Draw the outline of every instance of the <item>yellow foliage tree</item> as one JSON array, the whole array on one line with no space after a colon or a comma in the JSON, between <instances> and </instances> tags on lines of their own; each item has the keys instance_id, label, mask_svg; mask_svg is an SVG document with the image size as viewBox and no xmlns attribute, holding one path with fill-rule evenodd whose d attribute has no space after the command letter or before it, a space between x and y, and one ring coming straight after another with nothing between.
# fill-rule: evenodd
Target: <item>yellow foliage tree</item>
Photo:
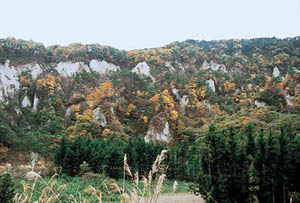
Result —
<instances>
[{"instance_id":1,"label":"yellow foliage tree","mask_svg":"<svg viewBox=\"0 0 300 203\"><path fill-rule=\"evenodd\" d=\"M178 112L174 110L172 110L171 113L171 119L176 120L178 117Z\"/></svg>"},{"instance_id":2,"label":"yellow foliage tree","mask_svg":"<svg viewBox=\"0 0 300 203\"><path fill-rule=\"evenodd\" d=\"M227 80L226 79L224 87L224 91L227 93L235 89L235 83L232 83Z\"/></svg>"},{"instance_id":3,"label":"yellow foliage tree","mask_svg":"<svg viewBox=\"0 0 300 203\"><path fill-rule=\"evenodd\" d=\"M55 80L55 78L52 74L48 74L46 78L41 79L37 80L37 84L44 88L48 88L48 91L50 95L53 95L54 93L55 87L56 89L57 84Z\"/></svg>"},{"instance_id":4,"label":"yellow foliage tree","mask_svg":"<svg viewBox=\"0 0 300 203\"><path fill-rule=\"evenodd\" d=\"M143 121L144 123L148 123L148 117L147 116L143 116Z\"/></svg>"},{"instance_id":5,"label":"yellow foliage tree","mask_svg":"<svg viewBox=\"0 0 300 203\"><path fill-rule=\"evenodd\" d=\"M107 128L105 129L104 129L102 133L102 137L105 138L109 137L111 134L111 130Z\"/></svg>"},{"instance_id":6,"label":"yellow foliage tree","mask_svg":"<svg viewBox=\"0 0 300 203\"><path fill-rule=\"evenodd\" d=\"M91 136L91 133L89 132L92 127L93 112L91 109L87 109L81 114L77 113L75 114L76 120L75 124L71 126L68 128L69 136L70 138L74 138L78 136L82 136L86 137Z\"/></svg>"}]
</instances>

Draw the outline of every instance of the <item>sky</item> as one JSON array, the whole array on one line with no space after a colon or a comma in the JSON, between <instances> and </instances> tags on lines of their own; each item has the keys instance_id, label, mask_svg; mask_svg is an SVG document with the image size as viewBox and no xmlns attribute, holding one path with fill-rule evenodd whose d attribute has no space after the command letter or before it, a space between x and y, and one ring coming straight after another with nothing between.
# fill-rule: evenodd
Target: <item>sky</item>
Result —
<instances>
[{"instance_id":1,"label":"sky","mask_svg":"<svg viewBox=\"0 0 300 203\"><path fill-rule=\"evenodd\" d=\"M160 47L175 41L183 41L187 39L206 40L213 40L239 38L275 37L282 38L300 36L300 0L0 0L0 38L13 37L17 39L31 40L43 43L47 46L57 44L66 45L76 42L81 42L85 44L97 43L102 45L106 45L125 50L145 48Z\"/></svg>"}]
</instances>

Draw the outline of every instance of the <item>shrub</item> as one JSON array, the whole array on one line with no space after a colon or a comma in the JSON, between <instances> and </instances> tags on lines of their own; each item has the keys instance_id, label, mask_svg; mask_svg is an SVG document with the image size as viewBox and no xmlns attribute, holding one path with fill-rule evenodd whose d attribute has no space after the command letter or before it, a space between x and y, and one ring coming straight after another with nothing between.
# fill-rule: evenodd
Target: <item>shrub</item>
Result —
<instances>
[{"instance_id":1,"label":"shrub","mask_svg":"<svg viewBox=\"0 0 300 203\"><path fill-rule=\"evenodd\" d=\"M272 106L276 106L278 108L282 107L281 106L281 105L286 106L286 101L283 95L276 94L269 90L265 90L267 91L264 91L259 95L258 100L264 102L269 105Z\"/></svg>"},{"instance_id":2,"label":"shrub","mask_svg":"<svg viewBox=\"0 0 300 203\"><path fill-rule=\"evenodd\" d=\"M12 202L13 197L14 199L15 191L15 186L12 177L9 173L6 172L0 175L0 202L7 203Z\"/></svg>"}]
</instances>

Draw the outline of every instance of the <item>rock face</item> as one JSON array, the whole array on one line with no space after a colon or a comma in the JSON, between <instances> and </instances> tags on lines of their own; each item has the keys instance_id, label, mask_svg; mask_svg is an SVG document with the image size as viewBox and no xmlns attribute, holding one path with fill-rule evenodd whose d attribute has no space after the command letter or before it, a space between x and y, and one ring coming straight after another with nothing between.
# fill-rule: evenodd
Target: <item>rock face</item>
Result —
<instances>
[{"instance_id":1,"label":"rock face","mask_svg":"<svg viewBox=\"0 0 300 203\"><path fill-rule=\"evenodd\" d=\"M211 105L208 100L203 100L203 104L208 108L209 112L211 111Z\"/></svg>"},{"instance_id":2,"label":"rock face","mask_svg":"<svg viewBox=\"0 0 300 203\"><path fill-rule=\"evenodd\" d=\"M189 102L189 100L188 95L185 95L181 97L179 94L179 90L175 88L172 88L172 93L175 95L177 100L179 100L179 102L183 116L185 113L185 109Z\"/></svg>"},{"instance_id":3,"label":"rock face","mask_svg":"<svg viewBox=\"0 0 300 203\"><path fill-rule=\"evenodd\" d=\"M145 141L148 142L152 141L155 143L159 142L160 143L168 143L171 141L171 137L172 137L170 132L169 125L168 121L165 118L161 117L161 114L159 114L152 119L150 123L149 128L145 137Z\"/></svg>"},{"instance_id":4,"label":"rock face","mask_svg":"<svg viewBox=\"0 0 300 203\"><path fill-rule=\"evenodd\" d=\"M44 73L43 72L42 67L41 69L40 65L36 64L27 64L20 66L19 70L22 71L26 70L27 71L31 74L33 80L36 80L40 74Z\"/></svg>"},{"instance_id":5,"label":"rock face","mask_svg":"<svg viewBox=\"0 0 300 203\"><path fill-rule=\"evenodd\" d=\"M66 109L65 116L70 117L72 113L71 107L69 107Z\"/></svg>"},{"instance_id":6,"label":"rock face","mask_svg":"<svg viewBox=\"0 0 300 203\"><path fill-rule=\"evenodd\" d=\"M210 87L212 91L215 92L215 84L213 80L211 79L207 80L206 82L209 87L209 89Z\"/></svg>"},{"instance_id":7,"label":"rock face","mask_svg":"<svg viewBox=\"0 0 300 203\"><path fill-rule=\"evenodd\" d=\"M260 102L257 100L255 100L255 106L258 107L256 108L265 107L266 103L264 102Z\"/></svg>"},{"instance_id":8,"label":"rock face","mask_svg":"<svg viewBox=\"0 0 300 203\"><path fill-rule=\"evenodd\" d=\"M8 60L7 60L4 65L0 65L0 101L4 101L4 98L10 96L14 94L19 90L20 86L19 77L20 77L22 72L27 71L31 76L33 80L36 80L39 75L43 72L41 68L38 64L29 64L23 65L19 67L15 67L10 65L10 61Z\"/></svg>"},{"instance_id":9,"label":"rock face","mask_svg":"<svg viewBox=\"0 0 300 203\"><path fill-rule=\"evenodd\" d=\"M189 100L188 95L185 95L181 98L180 103L181 110L184 116L185 113L185 109L188 104Z\"/></svg>"},{"instance_id":10,"label":"rock face","mask_svg":"<svg viewBox=\"0 0 300 203\"><path fill-rule=\"evenodd\" d=\"M104 127L108 124L107 123L105 115L99 107L95 108L97 109L94 109L93 113L95 117L94 118L94 122L99 124Z\"/></svg>"},{"instance_id":11,"label":"rock face","mask_svg":"<svg viewBox=\"0 0 300 203\"><path fill-rule=\"evenodd\" d=\"M288 94L286 94L285 97L286 102L288 106L293 106L293 104L290 99L291 99L291 96Z\"/></svg>"},{"instance_id":12,"label":"rock face","mask_svg":"<svg viewBox=\"0 0 300 203\"><path fill-rule=\"evenodd\" d=\"M139 62L133 70L132 68L132 72L139 73L143 75L148 76L152 79L153 82L155 82L155 78L152 76L150 72L150 68L146 62L140 62L140 64Z\"/></svg>"},{"instance_id":13,"label":"rock face","mask_svg":"<svg viewBox=\"0 0 300 203\"><path fill-rule=\"evenodd\" d=\"M179 90L175 88L172 88L172 92L176 97L177 100L180 100L181 99L178 92L179 92Z\"/></svg>"},{"instance_id":14,"label":"rock face","mask_svg":"<svg viewBox=\"0 0 300 203\"><path fill-rule=\"evenodd\" d=\"M167 61L165 64L165 65L169 70L169 71L173 73L177 71L175 69L172 65L171 62Z\"/></svg>"},{"instance_id":15,"label":"rock face","mask_svg":"<svg viewBox=\"0 0 300 203\"><path fill-rule=\"evenodd\" d=\"M91 60L89 66L88 66L82 62L78 62L74 63L70 62L62 62L58 63L55 69L57 70L59 74L65 77L71 77L75 75L75 74L84 70L88 72L90 72L90 70L94 71L98 73L103 74L113 71L114 72L119 70L121 68L120 67L110 63L105 62L107 61Z\"/></svg>"},{"instance_id":16,"label":"rock face","mask_svg":"<svg viewBox=\"0 0 300 203\"><path fill-rule=\"evenodd\" d=\"M209 61L211 62L209 63L205 60L203 64L202 65L202 66L205 70L210 69L214 71L218 71L221 70L226 73L227 71L226 66L222 64L218 64L213 61Z\"/></svg>"},{"instance_id":17,"label":"rock face","mask_svg":"<svg viewBox=\"0 0 300 203\"><path fill-rule=\"evenodd\" d=\"M33 111L36 112L37 112L38 108L39 99L38 99L37 95L34 96L33 107Z\"/></svg>"},{"instance_id":18,"label":"rock face","mask_svg":"<svg viewBox=\"0 0 300 203\"><path fill-rule=\"evenodd\" d=\"M43 69L37 64L28 64L22 65L18 67L11 66L8 59L5 64L0 66L0 101L4 101L5 97L14 95L20 87L19 77L20 77L22 72L27 71L31 76L34 81L43 73ZM70 77L75 76L75 74L84 70L90 72L91 70L101 74L104 74L113 71L119 71L120 67L105 61L95 60L91 60L89 66L81 62L62 62L58 63L54 69L63 77ZM26 107L29 102L25 103L22 102Z\"/></svg>"},{"instance_id":19,"label":"rock face","mask_svg":"<svg viewBox=\"0 0 300 203\"><path fill-rule=\"evenodd\" d=\"M19 76L17 69L14 67L9 65L9 62L8 59L4 65L0 65L0 101L4 101L4 98L7 96L11 95L16 92L19 88L20 87L20 83L18 80L18 74Z\"/></svg>"},{"instance_id":20,"label":"rock face","mask_svg":"<svg viewBox=\"0 0 300 203\"><path fill-rule=\"evenodd\" d=\"M41 68L41 67L37 64L33 66L31 73L33 79L36 80L39 75L43 72Z\"/></svg>"},{"instance_id":21,"label":"rock face","mask_svg":"<svg viewBox=\"0 0 300 203\"><path fill-rule=\"evenodd\" d=\"M79 72L80 67L81 68L87 70L88 70L88 67L84 64L81 62L71 63L73 62L61 62L59 63L58 63L55 69L56 69L58 73L64 77L71 77L75 75L78 71Z\"/></svg>"},{"instance_id":22,"label":"rock face","mask_svg":"<svg viewBox=\"0 0 300 203\"><path fill-rule=\"evenodd\" d=\"M28 97L29 96L25 96L23 100L22 101L22 107L30 107L31 105L31 103Z\"/></svg>"},{"instance_id":23,"label":"rock face","mask_svg":"<svg viewBox=\"0 0 300 203\"><path fill-rule=\"evenodd\" d=\"M103 74L109 72L115 72L121 69L120 68L120 67L110 63L108 63L105 61L91 60L90 64L89 65L91 70L92 70L98 73Z\"/></svg>"},{"instance_id":24,"label":"rock face","mask_svg":"<svg viewBox=\"0 0 300 203\"><path fill-rule=\"evenodd\" d=\"M279 77L280 73L278 68L276 66L273 70L273 74L272 72L273 77Z\"/></svg>"}]
</instances>

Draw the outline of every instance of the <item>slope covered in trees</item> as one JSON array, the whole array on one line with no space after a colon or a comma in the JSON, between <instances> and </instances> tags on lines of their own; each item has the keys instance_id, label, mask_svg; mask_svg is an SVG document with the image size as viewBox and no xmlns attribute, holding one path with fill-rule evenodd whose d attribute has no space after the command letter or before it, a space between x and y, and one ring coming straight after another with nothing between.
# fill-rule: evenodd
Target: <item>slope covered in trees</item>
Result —
<instances>
[{"instance_id":1,"label":"slope covered in trees","mask_svg":"<svg viewBox=\"0 0 300 203\"><path fill-rule=\"evenodd\" d=\"M162 148L168 147L167 174L168 178L195 182L194 191L203 195L208 202L233 202L269 202L288 201L292 194L299 194L299 170L300 102L300 37L283 39L263 38L244 40L199 41L191 40L176 42L157 48L125 51L97 44L86 45L75 43L65 47L57 45L49 47L37 42L12 39L0 39L0 146L15 151L33 151L42 154L53 152L53 158L63 173L73 176L80 173L80 165L85 163L92 172L103 173L114 178L122 177L122 161L125 153L129 155L128 161L135 171L144 174L150 169L153 161Z\"/></svg>"},{"instance_id":2,"label":"slope covered in trees","mask_svg":"<svg viewBox=\"0 0 300 203\"><path fill-rule=\"evenodd\" d=\"M27 139L29 143L39 139L48 142L60 139L61 135L65 134L72 138L79 136L98 138L106 138L112 135L127 139L131 136L142 136L154 140L160 136L162 141L177 142L206 129L210 122L216 119L219 121L231 118L243 125L252 120L258 109L262 117L270 111L279 112L271 116L288 118L290 114L299 114L300 94L300 37L286 39L262 38L247 40L200 41L192 40L175 42L160 48L124 51L96 44L86 45L75 43L66 47L56 46L46 47L42 44L24 40L0 39L1 102L1 142L7 142L13 147L20 147L18 143ZM263 127L258 122L256 127ZM280 116L281 112L288 116ZM276 118L261 118L271 120ZM292 123L298 120L290 119Z\"/></svg>"}]
</instances>

